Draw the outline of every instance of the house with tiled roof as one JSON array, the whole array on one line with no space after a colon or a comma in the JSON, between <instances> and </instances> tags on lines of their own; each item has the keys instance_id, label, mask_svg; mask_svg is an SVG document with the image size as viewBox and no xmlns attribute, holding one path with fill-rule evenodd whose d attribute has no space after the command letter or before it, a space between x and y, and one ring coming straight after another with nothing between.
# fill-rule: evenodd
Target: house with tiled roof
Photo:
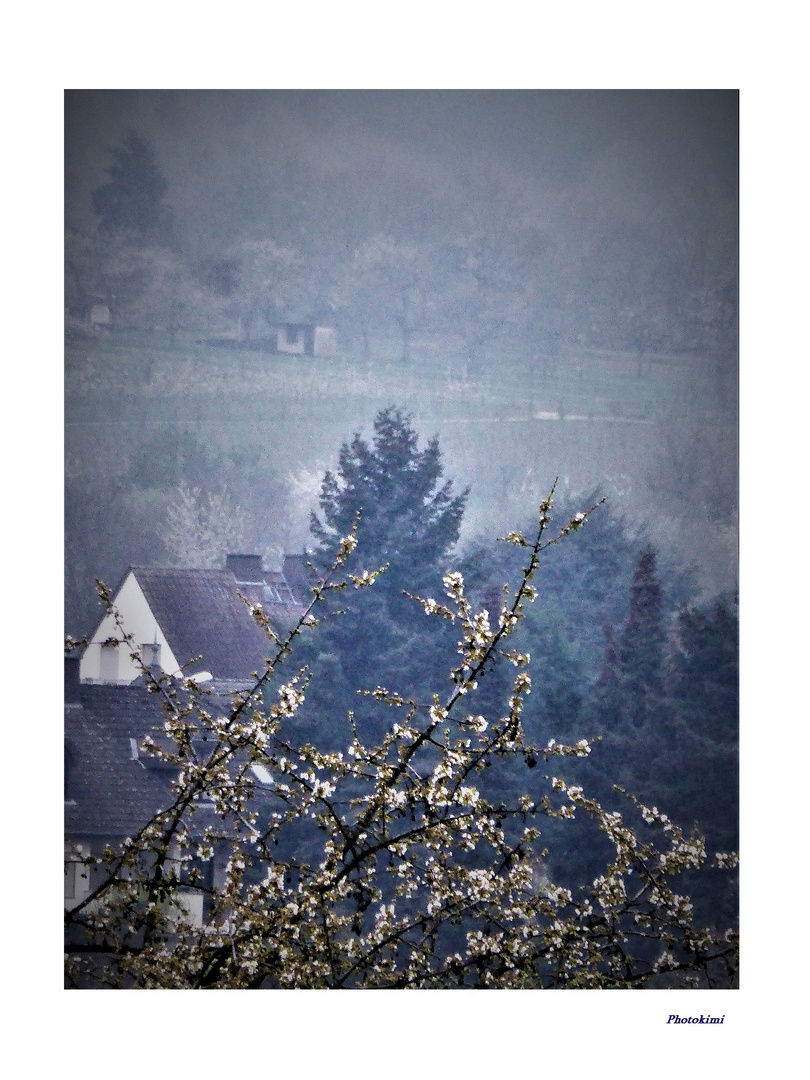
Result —
<instances>
[{"instance_id":1,"label":"house with tiled roof","mask_svg":"<svg viewBox=\"0 0 810 1080\"><path fill-rule=\"evenodd\" d=\"M142 674L142 667L131 656L135 650L144 665L172 676L204 672L215 679L248 683L252 672L262 669L272 650L269 639L251 615L250 606L260 604L276 634L283 635L298 621L304 610L282 571L265 569L260 555L230 554L223 569L192 569L129 567L112 601L122 620L124 631L134 636L132 645L117 644L121 636L112 614L104 614L81 659L81 682L128 686Z\"/></svg>"},{"instance_id":2,"label":"house with tiled roof","mask_svg":"<svg viewBox=\"0 0 810 1080\"><path fill-rule=\"evenodd\" d=\"M177 772L160 757L143 750L146 735L160 743L166 717L161 693L150 693L143 668L131 655L134 651L153 674L196 676L209 696L209 707L227 713L233 706L233 692L252 685L252 672L261 670L275 649L250 612L251 606L261 605L275 633L281 636L298 622L305 610L282 570L266 570L259 555L229 555L223 569L129 568L112 599L125 633L132 635L132 643L121 643L122 632L111 613L104 615L80 659L65 658L65 906L72 909L90 894L98 870L89 869L82 859L102 852L107 844L115 848L173 802L172 782ZM183 903L198 924L205 919L203 892L189 889ZM284 564L304 591L308 582L304 556L288 556ZM224 867L218 853L204 868L207 884L214 886ZM202 829L214 811L203 802L195 806L194 827ZM255 765L256 797L266 788L266 779ZM175 683L171 693L184 695L182 687Z\"/></svg>"},{"instance_id":3,"label":"house with tiled roof","mask_svg":"<svg viewBox=\"0 0 810 1080\"><path fill-rule=\"evenodd\" d=\"M126 837L134 837L155 815L171 806L175 796L172 787L178 768L143 747L147 735L156 745L174 746L164 733L165 713L162 694L150 692L143 678L128 685L81 683L78 658L65 657L64 777L65 909L73 909L88 897L95 885L103 880L103 870L83 862L89 856L100 856L108 845L117 850ZM200 865L203 886L219 886L224 876L228 845L214 845L214 858ZM221 826L212 804L201 798L186 824L193 836L201 837L206 826ZM182 893L182 904L198 926L205 918L204 889L189 888ZM227 712L233 705L231 694L208 690L208 708ZM255 765L252 778L258 798L267 798L266 775ZM204 754L204 743L194 749Z\"/></svg>"},{"instance_id":4,"label":"house with tiled roof","mask_svg":"<svg viewBox=\"0 0 810 1080\"><path fill-rule=\"evenodd\" d=\"M88 895L93 884L91 873L76 855L100 854L106 844L114 844L138 831L156 812L171 804L171 774L165 770L147 768L138 749L144 737L162 724L165 718L158 697L148 693L143 685L124 686L82 685L78 677L78 659L65 658L64 796L65 870L65 907L73 907Z\"/></svg>"}]
</instances>

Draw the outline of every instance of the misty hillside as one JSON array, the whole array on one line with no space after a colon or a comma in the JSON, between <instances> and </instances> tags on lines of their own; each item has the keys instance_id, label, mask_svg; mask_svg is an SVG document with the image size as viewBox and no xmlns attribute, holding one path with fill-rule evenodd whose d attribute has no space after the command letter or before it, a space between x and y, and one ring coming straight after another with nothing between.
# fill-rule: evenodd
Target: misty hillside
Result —
<instances>
[{"instance_id":1,"label":"misty hillside","mask_svg":"<svg viewBox=\"0 0 810 1080\"><path fill-rule=\"evenodd\" d=\"M734 588L736 580L736 310L737 240L736 95L720 91L582 92L69 91L66 96L66 303L67 619L70 632L83 633L94 616L93 578L117 579L128 565L215 558L198 540L205 527L222 544L260 551L272 560L309 544L308 523L324 470L334 464L340 445L388 405L405 407L423 438L438 434L448 476L472 489L462 529L461 547L523 523L557 475L570 496L599 489L691 573L696 597ZM281 356L268 347L265 328L278 322L334 327L335 356Z\"/></svg>"}]
</instances>

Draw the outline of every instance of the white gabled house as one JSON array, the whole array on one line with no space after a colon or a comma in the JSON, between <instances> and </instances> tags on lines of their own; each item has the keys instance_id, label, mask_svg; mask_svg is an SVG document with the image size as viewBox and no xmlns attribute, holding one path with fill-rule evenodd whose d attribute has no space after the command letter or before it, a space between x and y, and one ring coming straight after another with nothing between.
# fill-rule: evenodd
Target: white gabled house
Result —
<instances>
[{"instance_id":1,"label":"white gabled house","mask_svg":"<svg viewBox=\"0 0 810 1080\"><path fill-rule=\"evenodd\" d=\"M228 555L224 569L187 569L130 567L114 596L113 605L120 615L125 632L134 636L131 645L115 643L121 636L112 614L104 614L81 659L80 678L83 683L128 685L142 674L141 666L131 657L136 650L143 664L172 676L207 671L216 679L249 681L252 672L261 669L270 650L268 639L252 617L248 604L261 604L276 632L282 633L296 622L303 612L282 571L263 570L260 555Z\"/></svg>"},{"instance_id":2,"label":"white gabled house","mask_svg":"<svg viewBox=\"0 0 810 1080\"><path fill-rule=\"evenodd\" d=\"M158 667L169 675L180 675L182 666L175 656L138 579L140 572L137 568L130 568L114 598L115 607L122 615L126 632L132 634L143 663ZM141 669L131 657L132 648L125 646L105 645L106 640L120 637L113 615L109 614L102 619L81 659L80 674L82 682L113 684L129 684L139 677Z\"/></svg>"}]
</instances>

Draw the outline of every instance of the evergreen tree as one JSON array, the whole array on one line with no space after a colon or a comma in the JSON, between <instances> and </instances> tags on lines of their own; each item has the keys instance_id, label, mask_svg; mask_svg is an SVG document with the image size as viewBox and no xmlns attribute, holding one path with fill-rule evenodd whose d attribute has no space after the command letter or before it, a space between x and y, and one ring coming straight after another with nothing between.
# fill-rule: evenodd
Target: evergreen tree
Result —
<instances>
[{"instance_id":1,"label":"evergreen tree","mask_svg":"<svg viewBox=\"0 0 810 1080\"><path fill-rule=\"evenodd\" d=\"M338 656L343 677L333 683L354 690L372 688L379 683L408 681L419 688L430 685L432 664L413 666L416 640L427 633L437 647L434 665L444 667L447 657L437 645L445 638L452 644L444 626L426 617L422 607L402 594L436 596L441 590L441 574L448 566L451 549L457 541L468 492L454 494L452 480L442 482L443 468L437 438L431 439L421 451L410 416L396 408L386 408L375 417L373 441L369 444L359 433L341 447L337 474L325 473L320 498L321 516L312 513L311 531L319 542L312 562L323 570L360 513L358 552L349 557L346 568L353 573L387 567L372 590L341 592L338 602L324 602L328 614L341 609L340 618L329 618L317 638L323 659ZM337 704L358 709L354 694ZM317 656L308 658L317 670Z\"/></svg>"},{"instance_id":2,"label":"evergreen tree","mask_svg":"<svg viewBox=\"0 0 810 1080\"><path fill-rule=\"evenodd\" d=\"M663 598L657 572L655 551L648 545L638 562L633 577L629 610L619 644L619 654L630 721L636 727L643 727L652 716L661 700L665 637L663 618Z\"/></svg>"},{"instance_id":3,"label":"evergreen tree","mask_svg":"<svg viewBox=\"0 0 810 1080\"><path fill-rule=\"evenodd\" d=\"M589 733L581 729L580 718L587 682L581 658L570 637L564 613L556 603L540 602L529 609L515 638L516 646L531 654L533 664L532 693L524 712L523 723L529 738L544 746L551 736L574 740ZM490 618L491 625L497 625L497 620Z\"/></svg>"},{"instance_id":4,"label":"evergreen tree","mask_svg":"<svg viewBox=\"0 0 810 1080\"><path fill-rule=\"evenodd\" d=\"M440 450L435 436L421 452L410 416L395 408L386 408L375 417L373 445L356 434L351 444L341 446L337 476L330 471L325 474L320 499L323 521L313 513L310 529L321 545L316 558L326 559L333 553L341 537L349 532L358 513L362 512L359 535L365 564L376 561L389 567L380 584L390 594L398 594L402 587L411 590L436 586L436 575L458 538L469 489L454 496L452 480L440 483L443 473Z\"/></svg>"},{"instance_id":5,"label":"evergreen tree","mask_svg":"<svg viewBox=\"0 0 810 1080\"><path fill-rule=\"evenodd\" d=\"M670 797L673 808L683 807L683 813L697 819L714 844L736 843L738 827L738 627L736 604L719 597L710 607L681 609L669 674L673 756L677 754L681 762L681 781Z\"/></svg>"},{"instance_id":6,"label":"evergreen tree","mask_svg":"<svg viewBox=\"0 0 810 1080\"><path fill-rule=\"evenodd\" d=\"M109 180L92 192L92 206L99 219L99 231L109 234L128 234L143 240L163 240L172 227L171 214L165 203L167 184L156 163L154 152L150 144L134 131L128 131L119 145L111 149L113 160L107 171Z\"/></svg>"},{"instance_id":7,"label":"evergreen tree","mask_svg":"<svg viewBox=\"0 0 810 1080\"><path fill-rule=\"evenodd\" d=\"M672 656L670 683L673 700L679 714L686 723L714 741L735 744L738 736L738 621L736 602L720 596L708 609L684 606L679 613L675 648Z\"/></svg>"},{"instance_id":8,"label":"evergreen tree","mask_svg":"<svg viewBox=\"0 0 810 1080\"><path fill-rule=\"evenodd\" d=\"M591 714L598 720L601 730L617 731L624 719L626 704L623 673L619 649L612 624L604 623L603 630L606 639L605 648L605 657L592 691L591 700Z\"/></svg>"},{"instance_id":9,"label":"evergreen tree","mask_svg":"<svg viewBox=\"0 0 810 1080\"><path fill-rule=\"evenodd\" d=\"M696 823L713 851L738 844L737 679L737 620L734 605L720 598L707 608L683 607L669 642L664 631L663 600L653 549L646 549L635 568L627 617L617 639L608 625L604 662L588 702L588 735L604 735L598 759L585 761L579 771L583 783L618 810L620 801L610 790L615 782L643 798L657 799L682 826ZM709 875L699 885L689 882L695 907L706 920L721 919L736 908L736 895L724 882Z\"/></svg>"}]
</instances>

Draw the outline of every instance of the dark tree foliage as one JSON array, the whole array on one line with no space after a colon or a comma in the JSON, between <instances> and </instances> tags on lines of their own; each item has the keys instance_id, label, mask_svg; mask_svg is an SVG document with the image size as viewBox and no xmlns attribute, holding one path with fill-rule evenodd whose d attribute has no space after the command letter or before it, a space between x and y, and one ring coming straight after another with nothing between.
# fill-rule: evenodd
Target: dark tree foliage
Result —
<instances>
[{"instance_id":1,"label":"dark tree foliage","mask_svg":"<svg viewBox=\"0 0 810 1080\"><path fill-rule=\"evenodd\" d=\"M110 149L114 159L107 170L109 180L92 192L92 206L99 220L99 230L104 233L133 235L140 239L153 241L164 239L171 228L172 218L165 202L167 183L156 163L154 152L150 144L135 131L129 131L123 138L120 145Z\"/></svg>"},{"instance_id":2,"label":"dark tree foliage","mask_svg":"<svg viewBox=\"0 0 810 1080\"><path fill-rule=\"evenodd\" d=\"M606 623L602 626L605 637L605 653L604 660L592 690L591 699L591 711L608 730L617 731L623 721L625 703L623 674L620 651L616 641L614 629L611 623Z\"/></svg>"},{"instance_id":3,"label":"dark tree foliage","mask_svg":"<svg viewBox=\"0 0 810 1080\"><path fill-rule=\"evenodd\" d=\"M721 596L707 608L684 606L679 613L676 642L671 667L671 692L680 716L690 727L717 742L736 743L738 735L737 719L738 699L738 618L736 600Z\"/></svg>"},{"instance_id":4,"label":"dark tree foliage","mask_svg":"<svg viewBox=\"0 0 810 1080\"><path fill-rule=\"evenodd\" d=\"M648 544L644 549L636 565L629 588L629 606L618 636L611 621L603 622L604 657L591 691L588 712L590 723L597 722L602 732L630 734L637 740L645 737L660 719L664 696L666 639L664 595L658 576L655 550Z\"/></svg>"},{"instance_id":5,"label":"dark tree foliage","mask_svg":"<svg viewBox=\"0 0 810 1080\"><path fill-rule=\"evenodd\" d=\"M737 841L738 821L738 768L739 710L738 619L736 601L721 597L705 607L687 607L680 612L674 637L669 675L668 711L670 719L672 764L679 761L677 784L661 770L660 778L670 792L673 807L685 817L697 819L715 845Z\"/></svg>"},{"instance_id":6,"label":"dark tree foliage","mask_svg":"<svg viewBox=\"0 0 810 1080\"><path fill-rule=\"evenodd\" d=\"M351 443L341 446L337 477L328 471L324 478L320 500L324 520L313 514L310 529L321 545L321 557L349 532L359 511L363 513L359 533L366 561L378 558L389 566L386 576L387 587L418 587L422 582L435 580L434 568L445 558L457 540L469 490L454 496L452 480L440 483L443 473L438 441L434 436L420 452L411 417L398 408L386 408L374 420L374 437L371 446L357 433Z\"/></svg>"},{"instance_id":7,"label":"dark tree foliage","mask_svg":"<svg viewBox=\"0 0 810 1080\"><path fill-rule=\"evenodd\" d=\"M686 826L696 823L711 851L738 845L738 631L736 605L722 597L707 607L683 607L668 635L663 621L664 599L656 573L654 552L647 548L639 561L631 587L627 616L618 638L607 624L604 661L585 711L588 734L602 736L598 769L594 760L574 768L607 805L620 806L621 799L611 789L614 784L664 805L673 818ZM710 875L691 885L692 898L704 918L719 921L736 913L737 897L727 881ZM591 853L584 853L583 868L590 865Z\"/></svg>"},{"instance_id":8,"label":"dark tree foliage","mask_svg":"<svg viewBox=\"0 0 810 1080\"><path fill-rule=\"evenodd\" d=\"M435 589L458 537L468 491L454 494L452 480L442 482L443 468L437 438L430 439L422 450L410 416L397 408L386 408L376 416L371 444L356 433L351 443L341 446L337 474L325 473L320 500L322 517L312 514L311 531L320 543L312 558L315 566L323 567L343 536L347 536L360 513L359 549L346 563L350 572L386 568L372 590L340 595L340 603L325 603L327 615L339 607L345 612L337 621L327 618L317 641L334 677L336 657L343 678L331 680L334 687L371 688L389 678L427 686L432 674L431 666L413 662L416 641L425 633L436 642L446 637L445 628L427 617L419 605L403 594L420 595ZM357 703L352 695L339 703L353 709ZM446 656L436 655L435 662L443 668Z\"/></svg>"},{"instance_id":9,"label":"dark tree foliage","mask_svg":"<svg viewBox=\"0 0 810 1080\"><path fill-rule=\"evenodd\" d=\"M585 691L597 676L604 652L603 626L607 623L616 626L622 624L627 612L627 596L634 571L644 547L644 539L608 502L593 518L574 544L560 547L544 565L544 586L536 605L537 612L546 612L545 618L555 618L551 611L559 612L571 647L581 664ZM484 603L489 589L498 604L499 582L515 571L516 559L513 545L488 543L478 545L464 554L465 579ZM542 636L532 632L537 620L533 615L520 628L522 646L538 658L546 649ZM559 519L571 518L577 506L560 501ZM582 498L581 503L590 505L597 502L601 494L597 491ZM667 577L668 592L672 592L672 583Z\"/></svg>"},{"instance_id":10,"label":"dark tree foliage","mask_svg":"<svg viewBox=\"0 0 810 1080\"><path fill-rule=\"evenodd\" d=\"M619 643L619 651L629 718L636 728L644 726L655 711L661 697L665 634L663 619L663 598L657 571L655 551L648 545L636 566L631 587L630 605Z\"/></svg>"},{"instance_id":11,"label":"dark tree foliage","mask_svg":"<svg viewBox=\"0 0 810 1080\"><path fill-rule=\"evenodd\" d=\"M657 552L608 506L591 518L574 545L562 545L543 565L543 588L515 634L515 642L532 657L533 685L521 719L528 735L543 746L549 738L602 737L598 753L586 761L562 762L563 775L596 792L605 804L619 810L623 799L613 790L614 783L656 802L686 826L696 821L716 851L737 846L736 809L737 668L736 615L731 605L719 602L707 610L674 606L686 583L676 568L665 562L662 573ZM462 558L465 579L478 604L487 608L491 623L502 599L497 582L512 573L515 548L504 544L478 547ZM565 861L555 868L566 881L596 873L604 853L575 826L566 832ZM719 877L708 876L694 891L708 918L733 917L736 903ZM483 790L513 791L515 780L509 763L487 769ZM503 692L500 670L490 674L478 694L491 710ZM558 826L549 822L545 833L553 840Z\"/></svg>"}]
</instances>

